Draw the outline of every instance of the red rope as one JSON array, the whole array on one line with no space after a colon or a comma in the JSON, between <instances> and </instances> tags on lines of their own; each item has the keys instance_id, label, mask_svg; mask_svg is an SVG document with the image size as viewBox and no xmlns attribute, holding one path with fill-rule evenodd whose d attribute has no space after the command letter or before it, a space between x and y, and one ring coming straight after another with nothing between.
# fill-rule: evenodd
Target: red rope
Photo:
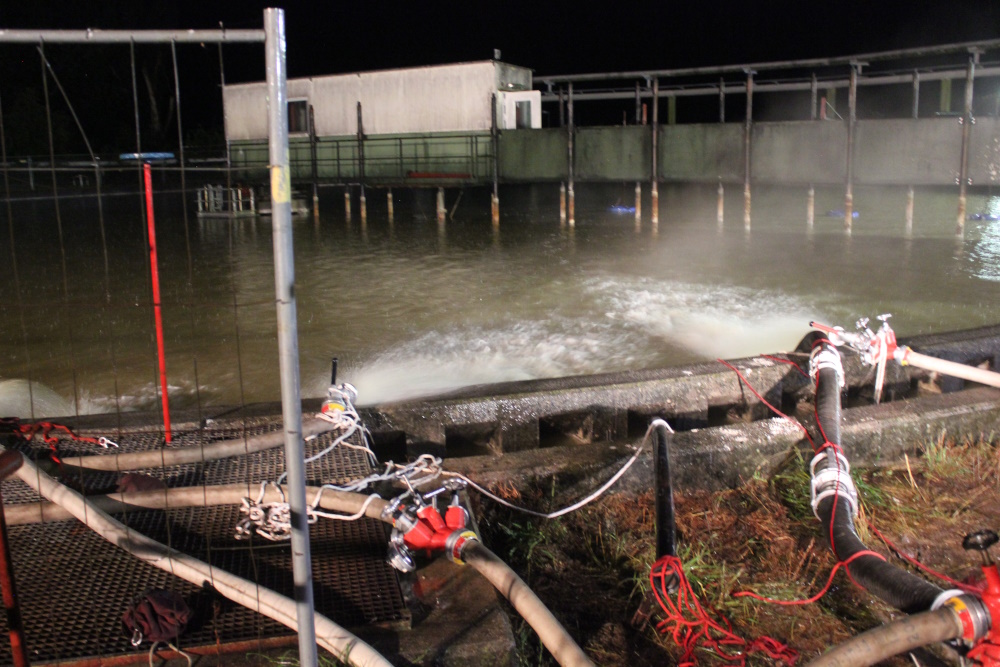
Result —
<instances>
[{"instance_id":1,"label":"red rope","mask_svg":"<svg viewBox=\"0 0 1000 667\"><path fill-rule=\"evenodd\" d=\"M52 434L53 431L60 434L66 434L72 441L94 444L101 444L98 438L77 435L67 426L51 422L41 421L32 423L20 424L15 418L11 423L14 434L29 443L36 435L40 435L43 442L49 446L51 459L61 467L62 462L58 454L57 445L63 439Z\"/></svg>"},{"instance_id":2,"label":"red rope","mask_svg":"<svg viewBox=\"0 0 1000 667\"><path fill-rule=\"evenodd\" d=\"M981 589L958 581L946 575L927 566L911 556L903 552L884 536L877 528L871 520L868 523L870 529L875 533L878 538L884 542L889 549L911 564L923 571L946 582L955 587L965 592L979 596L983 593Z\"/></svg>"},{"instance_id":3,"label":"red rope","mask_svg":"<svg viewBox=\"0 0 1000 667\"><path fill-rule=\"evenodd\" d=\"M733 632L731 622L720 614L717 621L712 619L701 605L685 575L681 561L676 556L664 556L654 563L650 572L650 582L655 596L666 618L657 624L657 629L664 634L669 633L684 652L677 667L693 667L696 663L694 653L697 648L702 647L712 650L722 659L739 667L744 667L748 655L752 653L762 653L774 660L779 660L790 667L794 666L798 658L798 653L784 644L768 636L759 637L749 642ZM673 598L668 590L669 585L676 580L678 586Z\"/></svg>"},{"instance_id":4,"label":"red rope","mask_svg":"<svg viewBox=\"0 0 1000 667\"><path fill-rule=\"evenodd\" d=\"M749 382L736 367L721 359L716 360L735 372L742 383L766 406L777 415L797 425L803 432L806 438L815 449L815 445L811 436L806 428L799 422L791 417L783 413L767 401L761 394L757 392Z\"/></svg>"},{"instance_id":5,"label":"red rope","mask_svg":"<svg viewBox=\"0 0 1000 667\"><path fill-rule=\"evenodd\" d=\"M810 598L797 600L781 600L765 597L749 591L734 592L733 597L746 597L773 604L784 606L791 606L811 604L822 598L829 590L836 574L837 570L843 567L850 578L849 564L860 556L873 556L885 561L885 557L878 553L869 550L865 550L856 553L847 559L836 563L832 569L824 586L820 591Z\"/></svg>"}]
</instances>

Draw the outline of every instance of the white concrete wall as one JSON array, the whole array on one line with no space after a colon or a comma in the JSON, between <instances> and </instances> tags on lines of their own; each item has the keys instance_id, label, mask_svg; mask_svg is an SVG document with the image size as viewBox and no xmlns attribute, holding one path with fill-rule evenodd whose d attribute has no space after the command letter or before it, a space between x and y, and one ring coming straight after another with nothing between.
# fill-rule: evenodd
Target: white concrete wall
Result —
<instances>
[{"instance_id":1,"label":"white concrete wall","mask_svg":"<svg viewBox=\"0 0 1000 667\"><path fill-rule=\"evenodd\" d=\"M357 129L357 102L362 103L364 132L369 135L438 132L489 131L492 123L491 97L502 80L505 87L531 86L530 70L491 61L329 76L308 79L289 79L288 84L288 100L308 99L313 106L317 134L321 136L355 135ZM266 83L227 85L224 91L226 137L230 140L266 140ZM540 98L537 105L540 125Z\"/></svg>"},{"instance_id":2,"label":"white concrete wall","mask_svg":"<svg viewBox=\"0 0 1000 667\"><path fill-rule=\"evenodd\" d=\"M517 129L517 114L516 107L518 102L527 101L531 103L530 129L541 129L541 91L526 90L528 91L506 92L501 93L501 113L498 119L498 125L500 129L505 130Z\"/></svg>"}]
</instances>

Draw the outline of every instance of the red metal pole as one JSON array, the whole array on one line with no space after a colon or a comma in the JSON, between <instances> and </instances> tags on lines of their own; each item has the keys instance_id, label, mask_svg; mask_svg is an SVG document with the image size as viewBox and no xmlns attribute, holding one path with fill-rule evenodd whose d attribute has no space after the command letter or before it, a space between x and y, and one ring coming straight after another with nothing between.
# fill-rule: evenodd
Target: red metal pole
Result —
<instances>
[{"instance_id":1,"label":"red metal pole","mask_svg":"<svg viewBox=\"0 0 1000 667\"><path fill-rule=\"evenodd\" d=\"M163 416L166 442L170 443L172 438L169 411L168 388L166 371L161 303L156 245L151 176L151 166L148 162L143 167L146 202L151 274L159 367Z\"/></svg>"},{"instance_id":2,"label":"red metal pole","mask_svg":"<svg viewBox=\"0 0 1000 667\"><path fill-rule=\"evenodd\" d=\"M24 634L24 627L17 599L12 561L5 518L3 511L3 500L0 494L0 588L2 588L2 601L5 608L11 648L13 667L29 667ZM21 453L6 450L0 457L0 480L6 479L22 465Z\"/></svg>"}]
</instances>

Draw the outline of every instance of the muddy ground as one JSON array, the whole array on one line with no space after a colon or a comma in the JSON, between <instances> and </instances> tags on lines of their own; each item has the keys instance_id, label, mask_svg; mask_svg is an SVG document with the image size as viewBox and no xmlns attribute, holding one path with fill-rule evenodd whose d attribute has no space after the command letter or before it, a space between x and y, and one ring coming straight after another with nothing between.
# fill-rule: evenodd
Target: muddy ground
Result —
<instances>
[{"instance_id":1,"label":"muddy ground","mask_svg":"<svg viewBox=\"0 0 1000 667\"><path fill-rule=\"evenodd\" d=\"M769 479L749 479L739 488L717 493L681 491L675 497L680 557L695 593L713 618L728 617L736 634L750 640L766 634L799 652L798 664L805 664L831 646L899 615L838 573L828 593L813 604L783 606L732 596L736 591L749 591L780 600L806 599L821 591L836 561L809 506L809 480L805 456L793 453L780 471ZM655 627L665 616L649 597L649 575L656 548L652 491L643 494L619 493L606 496L579 511L555 520L541 520L483 501L477 511L486 542L518 571L598 665L676 665L684 651ZM921 443L920 452L891 467L853 471L863 504L857 532L870 547L901 567L916 570L873 533L873 525L896 549L955 579L971 581L980 576L978 555L962 551L962 536L980 529L1000 529L1000 459L993 434L960 443L943 436L935 442ZM567 502L560 490L568 485L558 477L539 480L528 488L495 488L511 501L537 509L560 507ZM555 665L531 630L512 613L522 665ZM711 649L698 649L693 656L698 665L724 664ZM748 656L748 664L775 664L775 660L755 654ZM934 663L934 655L917 656L923 666ZM912 665L910 658L901 657L892 662Z\"/></svg>"}]
</instances>

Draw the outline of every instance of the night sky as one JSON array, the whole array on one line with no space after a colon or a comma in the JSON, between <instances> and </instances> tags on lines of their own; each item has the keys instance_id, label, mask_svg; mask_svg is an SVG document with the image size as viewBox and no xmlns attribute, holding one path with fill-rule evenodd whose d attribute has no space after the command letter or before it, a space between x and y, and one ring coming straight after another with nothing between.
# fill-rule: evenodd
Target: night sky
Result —
<instances>
[{"instance_id":1,"label":"night sky","mask_svg":"<svg viewBox=\"0 0 1000 667\"><path fill-rule=\"evenodd\" d=\"M733 2L559 2L512 0L491 3L462 1L394 2L286 1L289 76L296 76L486 59L499 47L506 61L534 68L537 74L664 68L840 55L1000 37L1000 3L968 0L818 2L777 0ZM154 2L111 0L28 2L5 0L0 4L0 28L215 28L221 20L229 28L260 28L263 8L275 4L253 0Z\"/></svg>"},{"instance_id":2,"label":"night sky","mask_svg":"<svg viewBox=\"0 0 1000 667\"><path fill-rule=\"evenodd\" d=\"M510 0L506 2L340 2L316 0L285 2L289 77L489 59L497 47L505 61L532 68L539 75L684 67L847 55L947 43L1000 38L1000 3L983 1L865 2L750 1L740 2L630 2L596 3ZM0 0L0 28L87 28L122 29L213 28L261 28L264 2L208 0L180 2ZM73 99L97 96L105 102L94 112L86 111L94 106L80 101L80 113L101 149L128 143L131 90L128 48L49 46L46 53ZM5 110L30 130L14 137L13 153L36 150L39 133L40 66L34 48L3 45L0 49L0 94ZM216 132L220 122L217 49L213 47L179 46L185 133L193 139ZM166 101L173 85L168 47L137 47L137 59L161 100L161 123L168 124ZM228 82L264 79L262 46L225 46L225 68ZM142 100L144 124L151 115L151 98ZM55 110L57 123L65 126L65 111ZM72 145L74 129L60 129ZM82 151L80 144L69 146L64 152ZM170 143L165 129L160 140Z\"/></svg>"}]
</instances>

